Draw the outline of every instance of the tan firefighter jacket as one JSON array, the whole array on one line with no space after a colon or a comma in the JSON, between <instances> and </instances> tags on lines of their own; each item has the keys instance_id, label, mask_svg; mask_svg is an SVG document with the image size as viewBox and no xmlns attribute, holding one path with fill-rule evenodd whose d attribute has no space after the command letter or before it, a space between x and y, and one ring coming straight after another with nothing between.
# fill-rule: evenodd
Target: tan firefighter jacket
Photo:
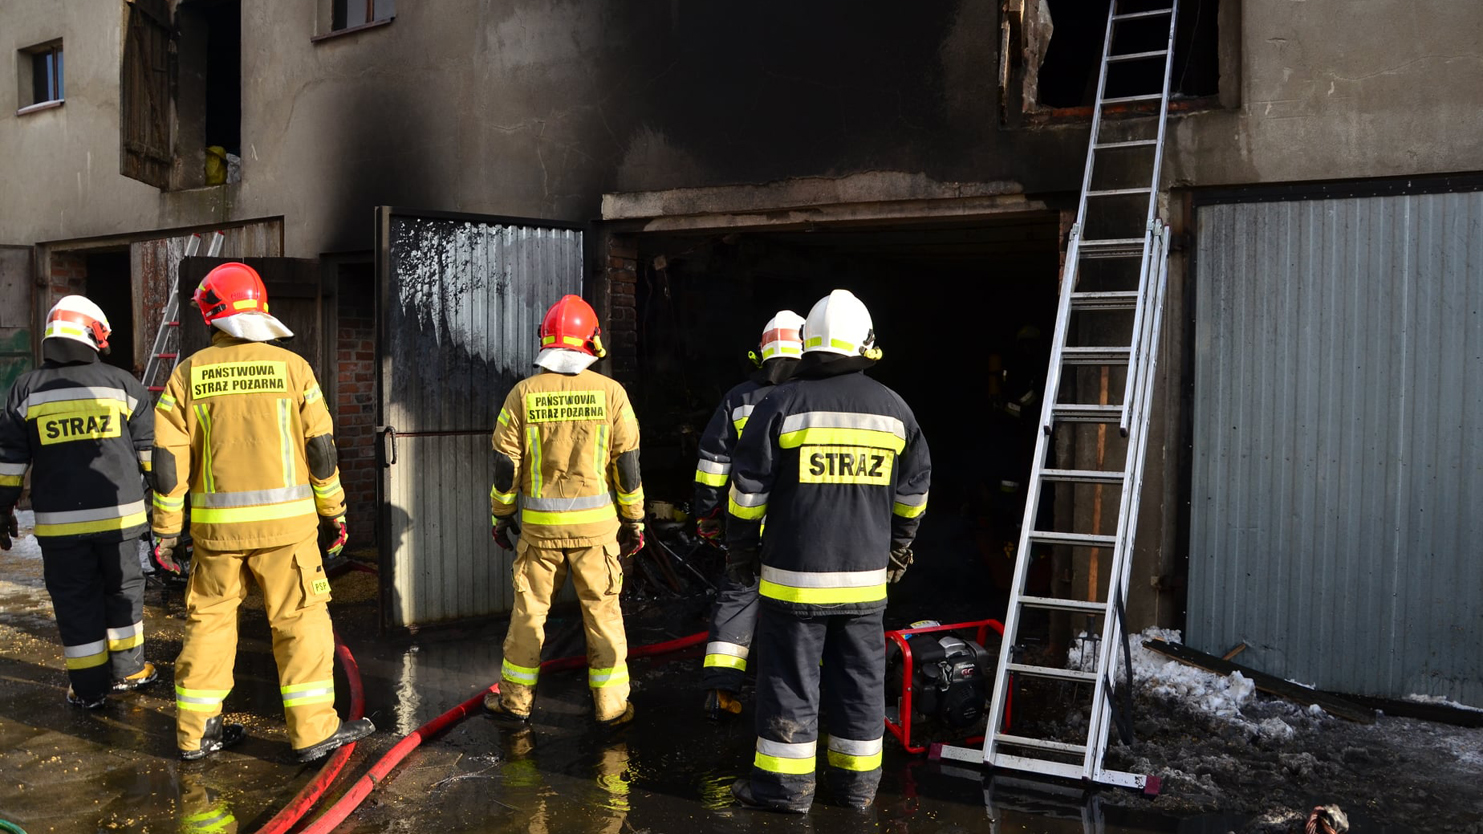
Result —
<instances>
[{"instance_id":1,"label":"tan firefighter jacket","mask_svg":"<svg viewBox=\"0 0 1483 834\"><path fill-rule=\"evenodd\" d=\"M518 496L522 536L535 545L557 548L582 547L614 542L621 518L640 522L644 517L644 499L639 470L639 427L624 388L612 380L589 370L572 375L543 371L517 384L505 400L492 441L495 457L495 482L491 492L491 510L494 521L515 515Z\"/></svg>"},{"instance_id":2,"label":"tan firefighter jacket","mask_svg":"<svg viewBox=\"0 0 1483 834\"><path fill-rule=\"evenodd\" d=\"M296 354L277 346L238 339L217 331L211 345L178 364L157 404L154 461L155 489L152 529L161 537L181 534L184 505L189 493L191 534L196 542L210 549L230 551L274 547L303 541L315 533L319 516L332 517L344 514L344 495L340 485L331 419L320 388L308 363Z\"/></svg>"}]
</instances>

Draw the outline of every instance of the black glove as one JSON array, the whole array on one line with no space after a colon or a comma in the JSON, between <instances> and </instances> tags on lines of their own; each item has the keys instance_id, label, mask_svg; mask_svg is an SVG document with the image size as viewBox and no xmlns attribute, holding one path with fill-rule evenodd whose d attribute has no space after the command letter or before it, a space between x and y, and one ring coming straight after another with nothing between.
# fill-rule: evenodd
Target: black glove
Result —
<instances>
[{"instance_id":1,"label":"black glove","mask_svg":"<svg viewBox=\"0 0 1483 834\"><path fill-rule=\"evenodd\" d=\"M910 547L902 547L897 549L893 549L890 554L890 563L887 574L888 583L893 584L901 580L907 569L913 563L913 552Z\"/></svg>"},{"instance_id":2,"label":"black glove","mask_svg":"<svg viewBox=\"0 0 1483 834\"><path fill-rule=\"evenodd\" d=\"M178 536L155 537L155 545L152 551L152 556L154 563L158 569L178 576L182 574L182 566L174 559L174 551L178 542Z\"/></svg>"},{"instance_id":3,"label":"black glove","mask_svg":"<svg viewBox=\"0 0 1483 834\"><path fill-rule=\"evenodd\" d=\"M618 541L620 548L620 555L624 558L631 557L644 547L644 526L643 522L624 520L618 533Z\"/></svg>"},{"instance_id":4,"label":"black glove","mask_svg":"<svg viewBox=\"0 0 1483 834\"><path fill-rule=\"evenodd\" d=\"M324 554L330 557L335 557L340 554L348 538L348 531L345 521L345 516L343 514L333 517L321 516L319 522L319 547Z\"/></svg>"},{"instance_id":5,"label":"black glove","mask_svg":"<svg viewBox=\"0 0 1483 834\"><path fill-rule=\"evenodd\" d=\"M15 517L13 507L4 507L0 512L0 550L7 551L11 549L13 544L12 538L19 536L18 523Z\"/></svg>"},{"instance_id":6,"label":"black glove","mask_svg":"<svg viewBox=\"0 0 1483 834\"><path fill-rule=\"evenodd\" d=\"M492 536L495 543L501 548L505 550L513 551L515 548L510 538L509 533L513 525L512 517L499 518L495 523L492 529Z\"/></svg>"},{"instance_id":7,"label":"black glove","mask_svg":"<svg viewBox=\"0 0 1483 834\"><path fill-rule=\"evenodd\" d=\"M760 551L754 548L743 548L733 547L726 552L725 573L728 579L741 586L750 586L756 583L761 566Z\"/></svg>"}]
</instances>

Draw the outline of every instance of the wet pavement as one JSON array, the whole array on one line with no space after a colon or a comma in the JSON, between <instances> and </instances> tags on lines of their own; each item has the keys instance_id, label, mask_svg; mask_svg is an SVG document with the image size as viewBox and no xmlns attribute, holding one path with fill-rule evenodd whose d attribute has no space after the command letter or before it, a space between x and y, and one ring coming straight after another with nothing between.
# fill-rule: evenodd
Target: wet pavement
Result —
<instances>
[{"instance_id":1,"label":"wet pavement","mask_svg":"<svg viewBox=\"0 0 1483 834\"><path fill-rule=\"evenodd\" d=\"M359 832L797 832L1226 831L1240 824L1219 818L1177 820L1111 807L1063 787L1027 787L1018 780L989 780L981 771L927 763L888 740L883 781L876 806L865 814L829 805L822 796L808 816L785 816L741 810L730 800L729 785L749 768L753 743L749 711L736 720L715 724L702 717L696 679L701 648L631 663L637 719L626 731L610 739L593 729L585 676L578 672L546 674L541 681L533 733L512 736L476 715L415 750L337 831ZM31 832L176 831L186 817L235 818L237 831L256 831L318 771L290 761L268 634L259 599L250 596L244 608L236 687L227 702L230 719L248 724L249 740L201 764L176 761L172 675L182 627L179 592L152 585L146 594L147 658L160 667L161 679L148 690L111 698L107 708L89 714L63 704L66 682L34 537L0 557L0 780L0 816ZM485 688L498 674L503 624L395 638L375 636L376 576L354 571L334 579L336 626L356 656L367 693L366 711L382 730L359 747L344 773L356 778L404 734ZM581 651L579 620L572 611L549 623L549 657ZM658 628L633 628L633 645L677 637L703 627L699 618ZM342 774L337 792L351 781Z\"/></svg>"}]
</instances>

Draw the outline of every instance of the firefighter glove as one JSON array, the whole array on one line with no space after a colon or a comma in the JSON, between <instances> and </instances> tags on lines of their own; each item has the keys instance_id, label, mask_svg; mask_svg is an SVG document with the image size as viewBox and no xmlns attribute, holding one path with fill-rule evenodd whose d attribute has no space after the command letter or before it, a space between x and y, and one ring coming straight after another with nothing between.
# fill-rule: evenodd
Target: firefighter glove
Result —
<instances>
[{"instance_id":1,"label":"firefighter glove","mask_svg":"<svg viewBox=\"0 0 1483 834\"><path fill-rule=\"evenodd\" d=\"M618 540L621 556L625 558L631 557L644 547L644 524L641 522L624 520L618 533Z\"/></svg>"},{"instance_id":2,"label":"firefighter glove","mask_svg":"<svg viewBox=\"0 0 1483 834\"><path fill-rule=\"evenodd\" d=\"M5 507L0 512L0 550L9 551L13 544L12 539L19 536L18 526L13 507Z\"/></svg>"},{"instance_id":3,"label":"firefighter glove","mask_svg":"<svg viewBox=\"0 0 1483 834\"><path fill-rule=\"evenodd\" d=\"M733 547L727 551L725 570L726 576L735 583L742 586L750 586L756 583L761 564L760 551L754 548L745 548Z\"/></svg>"},{"instance_id":4,"label":"firefighter glove","mask_svg":"<svg viewBox=\"0 0 1483 834\"><path fill-rule=\"evenodd\" d=\"M913 563L913 552L908 546L890 551L890 563L887 574L887 583L895 583L901 580L907 569Z\"/></svg>"},{"instance_id":5,"label":"firefighter glove","mask_svg":"<svg viewBox=\"0 0 1483 834\"><path fill-rule=\"evenodd\" d=\"M326 556L335 557L340 554L348 538L348 532L344 514L333 517L321 516L319 522L319 547Z\"/></svg>"},{"instance_id":6,"label":"firefighter glove","mask_svg":"<svg viewBox=\"0 0 1483 834\"><path fill-rule=\"evenodd\" d=\"M182 572L182 566L174 559L174 552L178 542L178 537L173 536L156 537L152 555L156 568L179 576Z\"/></svg>"},{"instance_id":7,"label":"firefighter glove","mask_svg":"<svg viewBox=\"0 0 1483 834\"><path fill-rule=\"evenodd\" d=\"M512 519L508 518L501 518L496 521L492 530L492 536L495 543L501 548L505 550L513 551L515 548L510 537L510 531L513 525Z\"/></svg>"},{"instance_id":8,"label":"firefighter glove","mask_svg":"<svg viewBox=\"0 0 1483 834\"><path fill-rule=\"evenodd\" d=\"M696 533L703 540L712 545L719 545L722 531L721 516L721 510L718 506L708 515L701 517L697 520Z\"/></svg>"}]
</instances>

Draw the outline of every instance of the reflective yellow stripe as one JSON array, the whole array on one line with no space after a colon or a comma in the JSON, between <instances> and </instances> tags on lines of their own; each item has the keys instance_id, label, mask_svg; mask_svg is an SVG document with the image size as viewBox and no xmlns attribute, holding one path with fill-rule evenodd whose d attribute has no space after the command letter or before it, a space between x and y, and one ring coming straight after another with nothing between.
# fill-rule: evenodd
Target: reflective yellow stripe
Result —
<instances>
[{"instance_id":1,"label":"reflective yellow stripe","mask_svg":"<svg viewBox=\"0 0 1483 834\"><path fill-rule=\"evenodd\" d=\"M202 449L203 453L203 478L206 492L215 492L211 448L211 419L205 404L197 404L195 407L198 419L203 431Z\"/></svg>"},{"instance_id":2,"label":"reflective yellow stripe","mask_svg":"<svg viewBox=\"0 0 1483 834\"><path fill-rule=\"evenodd\" d=\"M743 671L747 668L747 662L745 658L722 654L706 654L702 667L718 667L735 669Z\"/></svg>"},{"instance_id":3,"label":"reflective yellow stripe","mask_svg":"<svg viewBox=\"0 0 1483 834\"><path fill-rule=\"evenodd\" d=\"M607 491L607 474L609 467L609 459L607 447L607 425L599 425L597 429L594 457L594 470L597 474L598 488L602 491Z\"/></svg>"},{"instance_id":4,"label":"reflective yellow stripe","mask_svg":"<svg viewBox=\"0 0 1483 834\"><path fill-rule=\"evenodd\" d=\"M183 819L183 826L187 831L198 832L212 832L219 831L236 822L235 818L225 805L200 814L188 816Z\"/></svg>"},{"instance_id":5,"label":"reflective yellow stripe","mask_svg":"<svg viewBox=\"0 0 1483 834\"><path fill-rule=\"evenodd\" d=\"M644 492L641 486L633 492L625 493L620 488L617 492L618 503L625 505L641 504L644 500Z\"/></svg>"},{"instance_id":6,"label":"reflective yellow stripe","mask_svg":"<svg viewBox=\"0 0 1483 834\"><path fill-rule=\"evenodd\" d=\"M332 679L290 685L280 687L284 707L291 707L322 703L332 703L334 699L334 684Z\"/></svg>"},{"instance_id":7,"label":"reflective yellow stripe","mask_svg":"<svg viewBox=\"0 0 1483 834\"><path fill-rule=\"evenodd\" d=\"M779 438L780 448L796 448L803 445L851 445L887 449L900 453L904 448L906 440L889 432L866 429L835 427L811 427L781 434Z\"/></svg>"},{"instance_id":8,"label":"reflective yellow stripe","mask_svg":"<svg viewBox=\"0 0 1483 834\"><path fill-rule=\"evenodd\" d=\"M174 498L169 497L158 493L154 493L151 502L156 508L167 511L179 511L183 510L185 499L184 495Z\"/></svg>"},{"instance_id":9,"label":"reflective yellow stripe","mask_svg":"<svg viewBox=\"0 0 1483 834\"><path fill-rule=\"evenodd\" d=\"M23 485L24 475L0 475L0 486L4 486L19 487Z\"/></svg>"},{"instance_id":10,"label":"reflective yellow stripe","mask_svg":"<svg viewBox=\"0 0 1483 834\"><path fill-rule=\"evenodd\" d=\"M915 506L904 504L898 501L893 504L893 514L905 518L915 518L921 516L925 511L927 506L925 503Z\"/></svg>"},{"instance_id":11,"label":"reflective yellow stripe","mask_svg":"<svg viewBox=\"0 0 1483 834\"><path fill-rule=\"evenodd\" d=\"M501 425L508 425L512 416L508 409L502 408L498 418L498 423Z\"/></svg>"},{"instance_id":12,"label":"reflective yellow stripe","mask_svg":"<svg viewBox=\"0 0 1483 834\"><path fill-rule=\"evenodd\" d=\"M811 755L806 757L792 758L769 755L758 751L754 757L754 764L757 768L768 772L789 775L803 775L812 774L816 769L815 756Z\"/></svg>"},{"instance_id":13,"label":"reflective yellow stripe","mask_svg":"<svg viewBox=\"0 0 1483 834\"><path fill-rule=\"evenodd\" d=\"M156 404L156 409L166 412L172 410L177 403L174 397L167 393L161 393L159 400Z\"/></svg>"},{"instance_id":14,"label":"reflective yellow stripe","mask_svg":"<svg viewBox=\"0 0 1483 834\"><path fill-rule=\"evenodd\" d=\"M313 499L304 499L285 503L233 508L192 508L192 523L211 524L256 522L294 518L306 515L316 515L317 511Z\"/></svg>"},{"instance_id":15,"label":"reflective yellow stripe","mask_svg":"<svg viewBox=\"0 0 1483 834\"><path fill-rule=\"evenodd\" d=\"M335 476L329 481L323 485L312 485L313 491L316 496L322 498L332 498L334 494L342 489L339 477Z\"/></svg>"},{"instance_id":16,"label":"reflective yellow stripe","mask_svg":"<svg viewBox=\"0 0 1483 834\"><path fill-rule=\"evenodd\" d=\"M65 665L67 669L72 670L92 668L105 664L109 661L109 654L107 650L94 654L81 657L69 657L65 658Z\"/></svg>"},{"instance_id":17,"label":"reflective yellow stripe","mask_svg":"<svg viewBox=\"0 0 1483 834\"><path fill-rule=\"evenodd\" d=\"M734 430L738 437L742 434L744 428L748 421L749 417L743 417L733 421Z\"/></svg>"},{"instance_id":18,"label":"reflective yellow stripe","mask_svg":"<svg viewBox=\"0 0 1483 834\"><path fill-rule=\"evenodd\" d=\"M529 426L526 433L527 445L529 449L530 463L531 487L530 496L535 497L540 497L542 484L541 471L542 459L539 430L537 426Z\"/></svg>"},{"instance_id":19,"label":"reflective yellow stripe","mask_svg":"<svg viewBox=\"0 0 1483 834\"><path fill-rule=\"evenodd\" d=\"M192 690L176 685L177 709L181 710L208 713L216 713L220 711L222 703L231 690Z\"/></svg>"},{"instance_id":20,"label":"reflective yellow stripe","mask_svg":"<svg viewBox=\"0 0 1483 834\"><path fill-rule=\"evenodd\" d=\"M767 511L767 504L764 502L755 506L743 506L737 502L735 488L733 485L732 494L728 496L728 509L731 514L741 519L752 520L763 518Z\"/></svg>"},{"instance_id":21,"label":"reflective yellow stripe","mask_svg":"<svg viewBox=\"0 0 1483 834\"><path fill-rule=\"evenodd\" d=\"M322 398L322 389L318 384L314 384L309 388L305 390L303 400L307 403L311 403Z\"/></svg>"},{"instance_id":22,"label":"reflective yellow stripe","mask_svg":"<svg viewBox=\"0 0 1483 834\"><path fill-rule=\"evenodd\" d=\"M729 475L709 473L696 469L695 482L712 487L724 487L727 483L729 479Z\"/></svg>"},{"instance_id":23,"label":"reflective yellow stripe","mask_svg":"<svg viewBox=\"0 0 1483 834\"><path fill-rule=\"evenodd\" d=\"M853 343L838 339L830 338L829 343L831 348L843 350L853 354L857 349ZM822 337L812 337L806 340L806 348L813 348L823 346L824 340Z\"/></svg>"},{"instance_id":24,"label":"reflective yellow stripe","mask_svg":"<svg viewBox=\"0 0 1483 834\"><path fill-rule=\"evenodd\" d=\"M589 687L598 688L628 683L630 679L626 663L622 663L614 667L598 668L589 668Z\"/></svg>"},{"instance_id":25,"label":"reflective yellow stripe","mask_svg":"<svg viewBox=\"0 0 1483 834\"><path fill-rule=\"evenodd\" d=\"M507 681L528 686L535 686L539 676L539 666L533 667L522 666L505 659L502 663L502 678Z\"/></svg>"},{"instance_id":26,"label":"reflective yellow stripe","mask_svg":"<svg viewBox=\"0 0 1483 834\"><path fill-rule=\"evenodd\" d=\"M610 504L593 509L566 511L538 511L526 509L522 509L521 517L523 523L540 525L581 524L597 522L613 519L617 516Z\"/></svg>"},{"instance_id":27,"label":"reflective yellow stripe","mask_svg":"<svg viewBox=\"0 0 1483 834\"><path fill-rule=\"evenodd\" d=\"M35 523L34 532L36 536L49 537L74 535L126 529L130 527L147 523L146 513L140 512L116 518L53 524Z\"/></svg>"},{"instance_id":28,"label":"reflective yellow stripe","mask_svg":"<svg viewBox=\"0 0 1483 834\"><path fill-rule=\"evenodd\" d=\"M498 492L496 488L492 487L490 492L490 496L492 500L498 503L508 505L514 503L516 496L516 492L512 490L511 492L505 493Z\"/></svg>"},{"instance_id":29,"label":"reflective yellow stripe","mask_svg":"<svg viewBox=\"0 0 1483 834\"><path fill-rule=\"evenodd\" d=\"M880 768L882 764L882 751L869 755L854 755L843 753L830 749L827 753L827 760L830 765L842 769L856 771L870 771Z\"/></svg>"},{"instance_id":30,"label":"reflective yellow stripe","mask_svg":"<svg viewBox=\"0 0 1483 834\"><path fill-rule=\"evenodd\" d=\"M782 585L762 579L759 585L759 594L764 597L801 604L829 604L873 602L887 599L886 584L854 587L799 588Z\"/></svg>"},{"instance_id":31,"label":"reflective yellow stripe","mask_svg":"<svg viewBox=\"0 0 1483 834\"><path fill-rule=\"evenodd\" d=\"M143 644L145 636L141 633L122 639L110 639L108 643L109 650L114 652L123 651L134 648Z\"/></svg>"},{"instance_id":32,"label":"reflective yellow stripe","mask_svg":"<svg viewBox=\"0 0 1483 834\"><path fill-rule=\"evenodd\" d=\"M296 482L294 476L294 462L290 413L292 401L286 398L278 398L278 409L280 440L280 452L282 465L283 487L289 487L294 486Z\"/></svg>"}]
</instances>

